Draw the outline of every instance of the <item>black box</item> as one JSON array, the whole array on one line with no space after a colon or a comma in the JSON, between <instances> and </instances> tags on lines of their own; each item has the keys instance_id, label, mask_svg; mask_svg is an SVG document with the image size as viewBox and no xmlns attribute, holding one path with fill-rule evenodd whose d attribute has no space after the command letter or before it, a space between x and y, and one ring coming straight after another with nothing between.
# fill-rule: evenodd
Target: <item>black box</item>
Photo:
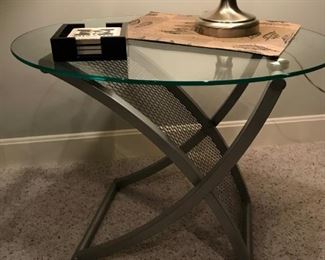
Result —
<instances>
[{"instance_id":1,"label":"black box","mask_svg":"<svg viewBox=\"0 0 325 260\"><path fill-rule=\"evenodd\" d=\"M85 24L63 24L55 33L51 38L51 43L53 59L56 61L68 61L103 60L127 60L127 54L126 33L127 23L106 23L106 27L117 27L121 28L121 32L120 36L101 37L100 43L102 52L102 54L90 55L78 55L77 46L77 42L75 38L68 38L69 33L75 28L85 28Z\"/></svg>"}]
</instances>

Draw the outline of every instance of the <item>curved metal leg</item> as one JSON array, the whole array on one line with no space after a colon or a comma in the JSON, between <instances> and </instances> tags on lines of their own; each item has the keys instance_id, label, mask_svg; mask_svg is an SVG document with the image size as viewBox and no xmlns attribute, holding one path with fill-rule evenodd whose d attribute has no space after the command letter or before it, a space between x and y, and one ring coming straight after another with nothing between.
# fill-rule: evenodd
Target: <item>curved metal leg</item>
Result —
<instances>
[{"instance_id":1,"label":"curved metal leg","mask_svg":"<svg viewBox=\"0 0 325 260\"><path fill-rule=\"evenodd\" d=\"M77 252L76 256L80 259L92 259L108 255L120 250L138 243L145 239L154 235L181 217L190 210L202 200L206 198L209 203L210 199L214 204L217 200L213 199L213 190L218 184L233 167L249 146L263 125L275 104L281 92L285 85L284 81L279 80L272 82L264 94L256 110L250 118L242 131L229 149L209 174L204 177L194 188L179 201L156 218L139 228L117 239L104 243L100 245ZM249 259L249 257L241 252L237 255L242 259ZM230 231L229 237L234 237L235 241L238 237L234 231ZM215 212L221 219L228 219L219 212ZM240 248L239 244L236 248ZM230 225L229 230L232 229Z\"/></svg>"},{"instance_id":2,"label":"curved metal leg","mask_svg":"<svg viewBox=\"0 0 325 260\"><path fill-rule=\"evenodd\" d=\"M76 252L89 247L97 232L99 228L101 223L105 216L109 207L113 200L117 192L121 189L133 183L137 182L150 176L158 172L167 167L173 163L168 157L164 157L158 161L142 169L127 176L115 179L105 196L97 211L82 240L78 246ZM195 135L182 146L181 145L181 149L185 152L189 150L204 138L204 131L200 131ZM78 257L74 255L73 259Z\"/></svg>"},{"instance_id":3,"label":"curved metal leg","mask_svg":"<svg viewBox=\"0 0 325 260\"><path fill-rule=\"evenodd\" d=\"M285 85L283 80L274 80L266 90L252 115L241 132L228 149L217 131L213 134L210 129L214 126L213 122L206 119L202 113L196 113L192 111L202 126L201 131L179 148L163 134L159 128L140 112L120 97L97 82L76 80L63 78L63 79L110 108L126 119L141 131L169 157L143 170L134 174L129 178L118 179L107 194L92 223L83 241L78 248L74 256L77 259L92 259L109 255L122 249L136 244L154 235L184 215L200 202L205 199L223 226L239 259L252 259L250 253L239 229L235 226L218 198L215 189L219 184L235 166L237 162L249 146L263 125L273 108ZM165 211L159 216L148 223L121 237L94 247L88 247L117 190L129 184L142 179L167 166L173 161L193 184L194 188L179 201ZM198 169L185 153L202 140L207 135L212 136L221 149L223 156L206 176L201 179ZM197 107L184 100L192 110L198 110Z\"/></svg>"},{"instance_id":4,"label":"curved metal leg","mask_svg":"<svg viewBox=\"0 0 325 260\"><path fill-rule=\"evenodd\" d=\"M200 192L200 187L195 187L186 196L171 207L166 210L160 215L146 224L118 238L99 245L81 250L74 255L74 259L79 259L84 260L89 259L95 259L106 256L135 245L152 236L160 232L188 212L202 200L205 195ZM245 245L240 239L240 235L236 229L232 224L223 208L218 201L212 194L208 194L206 200L213 210L213 212L217 215L220 222L225 230L229 231L230 235L230 239L232 243L237 243L236 252L238 259L248 260L250 258L248 250ZM193 202L192 199L199 191L199 200Z\"/></svg>"},{"instance_id":5,"label":"curved metal leg","mask_svg":"<svg viewBox=\"0 0 325 260\"><path fill-rule=\"evenodd\" d=\"M197 117L202 124L207 126L205 129L207 135L211 137L216 146L222 155L226 153L229 148L226 143L222 136L216 127L224 118L229 112L236 103L240 97L244 92L248 85L246 84L240 85L236 86L232 93L228 97L220 108L210 120L207 116L198 106L192 98L179 88L169 90L178 98L183 101L183 103L193 114L197 115ZM241 230L242 236L247 247L251 255L253 254L253 250L251 240L252 233L251 230L251 200L248 192L247 187L241 175L238 165L236 164L231 170L234 181L243 201L243 212L242 217ZM256 67L258 63L259 59L257 59L248 67L251 69L251 66ZM235 242L231 244L235 249L239 243ZM234 226L232 222L231 226ZM250 72L253 70L248 70ZM230 232L225 232L228 234Z\"/></svg>"}]
</instances>

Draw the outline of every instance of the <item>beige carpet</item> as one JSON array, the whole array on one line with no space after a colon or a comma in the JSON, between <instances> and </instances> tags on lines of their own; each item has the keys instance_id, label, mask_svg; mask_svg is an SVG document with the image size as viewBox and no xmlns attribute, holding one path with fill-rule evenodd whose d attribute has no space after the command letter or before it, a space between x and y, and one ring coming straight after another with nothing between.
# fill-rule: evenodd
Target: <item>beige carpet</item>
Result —
<instances>
[{"instance_id":1,"label":"beige carpet","mask_svg":"<svg viewBox=\"0 0 325 260\"><path fill-rule=\"evenodd\" d=\"M150 158L135 160L127 160L104 164L76 164L37 168L0 169L0 259L21 260L44 260L51 259L60 260L69 259L72 254L107 187L113 179L150 163ZM325 176L325 142L291 145L278 147L272 146L249 150L240 163L241 168L250 190L253 202L253 218L254 254L256 260L268 259L301 260L325 259ZM220 250L223 245L227 246L225 238L220 232L217 222L203 202L188 215L157 236L136 247L112 256L111 259L232 259L231 249ZM171 167L151 178L123 191L113 204L108 218L96 239L96 243L123 233L134 227L144 223L180 197L191 187L175 167Z\"/></svg>"}]
</instances>

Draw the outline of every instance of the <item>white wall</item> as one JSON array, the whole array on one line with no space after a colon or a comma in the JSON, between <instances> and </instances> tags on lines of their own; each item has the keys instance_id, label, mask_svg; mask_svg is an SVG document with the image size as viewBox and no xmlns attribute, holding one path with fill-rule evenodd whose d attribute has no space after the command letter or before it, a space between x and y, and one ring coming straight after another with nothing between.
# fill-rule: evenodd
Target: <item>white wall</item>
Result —
<instances>
[{"instance_id":1,"label":"white wall","mask_svg":"<svg viewBox=\"0 0 325 260\"><path fill-rule=\"evenodd\" d=\"M50 24L67 22L96 17L132 15L142 15L151 10L191 14L198 14L216 7L219 1L205 1L181 0L177 1L151 0L122 0L116 1L104 0L0 0L0 22L1 26L0 55L0 139L4 138L80 132L129 128L128 124L110 113L107 109L66 84L48 75L43 74L19 62L11 55L9 50L10 44L15 37L29 30ZM280 19L299 23L308 28L325 33L325 0L268 0L256 1L237 0L242 8L255 14L261 19ZM303 77L288 80L289 84L272 116L279 117L325 114L325 100L323 95L308 84ZM221 97L231 90L230 86L220 87L189 88L190 93L199 101L208 113L212 113ZM246 118L262 88L261 84L254 84L245 95L240 103L229 116L227 120L238 120ZM324 70L311 74L311 78L320 86L325 87Z\"/></svg>"}]
</instances>

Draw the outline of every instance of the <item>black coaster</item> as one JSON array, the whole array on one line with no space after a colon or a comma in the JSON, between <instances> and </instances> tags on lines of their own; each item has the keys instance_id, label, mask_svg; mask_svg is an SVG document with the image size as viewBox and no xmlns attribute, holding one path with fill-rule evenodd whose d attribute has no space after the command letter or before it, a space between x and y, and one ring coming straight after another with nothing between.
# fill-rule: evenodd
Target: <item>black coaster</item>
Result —
<instances>
[{"instance_id":1,"label":"black coaster","mask_svg":"<svg viewBox=\"0 0 325 260\"><path fill-rule=\"evenodd\" d=\"M104 36L99 38L101 39L94 44L90 45L100 50L94 54L87 54L87 51L80 51L80 46L84 47L88 45L82 39L82 43L74 37L68 37L71 31L76 28L85 28L85 24L63 24L55 33L51 38L51 43L53 59L56 61L74 61L97 60L126 60L127 58L126 36L127 24L125 23L106 23L106 27L120 28L120 36Z\"/></svg>"}]
</instances>

